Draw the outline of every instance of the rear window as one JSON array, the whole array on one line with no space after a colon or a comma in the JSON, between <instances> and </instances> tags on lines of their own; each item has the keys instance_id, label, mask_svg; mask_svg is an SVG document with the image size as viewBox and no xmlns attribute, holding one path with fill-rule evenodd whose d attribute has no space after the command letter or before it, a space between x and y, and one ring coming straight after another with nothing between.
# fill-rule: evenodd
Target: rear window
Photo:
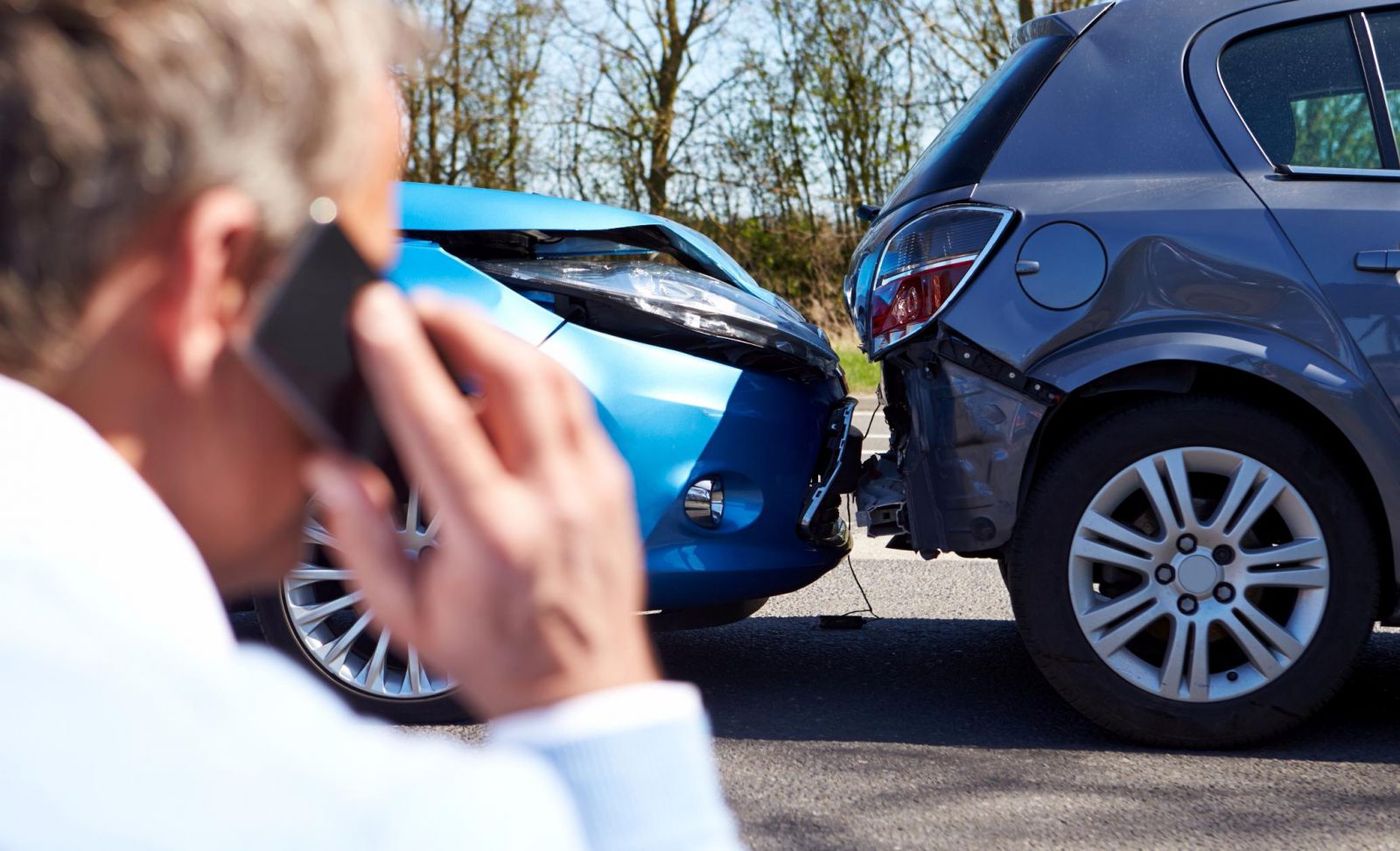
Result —
<instances>
[{"instance_id":1,"label":"rear window","mask_svg":"<svg viewBox=\"0 0 1400 851\"><path fill-rule=\"evenodd\" d=\"M1377 14L1367 14L1381 70L1384 88L1392 125L1392 130L1400 140L1400 12L1388 12Z\"/></svg>"},{"instance_id":2,"label":"rear window","mask_svg":"<svg viewBox=\"0 0 1400 851\"><path fill-rule=\"evenodd\" d=\"M1022 46L982 86L936 138L886 202L885 209L893 209L924 195L976 183L981 180L997 151L1036 93L1073 42L1073 35L1056 33L1033 38Z\"/></svg>"},{"instance_id":3,"label":"rear window","mask_svg":"<svg viewBox=\"0 0 1400 851\"><path fill-rule=\"evenodd\" d=\"M1241 116L1272 163L1296 166L1353 169L1381 169L1382 158L1357 45L1347 18L1336 18L1302 24L1247 37L1227 48L1220 60L1221 77Z\"/></svg>"}]
</instances>

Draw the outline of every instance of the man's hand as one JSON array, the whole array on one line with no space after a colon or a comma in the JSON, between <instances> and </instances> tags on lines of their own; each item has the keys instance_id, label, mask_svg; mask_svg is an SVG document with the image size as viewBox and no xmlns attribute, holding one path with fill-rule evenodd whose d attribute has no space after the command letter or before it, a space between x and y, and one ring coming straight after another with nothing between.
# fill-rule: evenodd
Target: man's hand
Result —
<instances>
[{"instance_id":1,"label":"man's hand","mask_svg":"<svg viewBox=\"0 0 1400 851\"><path fill-rule=\"evenodd\" d=\"M640 612L644 602L644 569L630 473L597 419L591 396L562 367L530 346L462 309L440 300L421 300L413 307L391 287L376 284L360 297L351 319L365 375L403 465L437 519L438 543L414 564L404 555L389 519L391 488L378 472L340 458L320 457L307 470L343 559L366 594L368 606L393 636L416 647L429 663L456 679L467 708L488 719L595 691L655 679L657 672ZM434 342L455 373L483 391L479 399L466 398L433 349Z\"/></svg>"}]
</instances>

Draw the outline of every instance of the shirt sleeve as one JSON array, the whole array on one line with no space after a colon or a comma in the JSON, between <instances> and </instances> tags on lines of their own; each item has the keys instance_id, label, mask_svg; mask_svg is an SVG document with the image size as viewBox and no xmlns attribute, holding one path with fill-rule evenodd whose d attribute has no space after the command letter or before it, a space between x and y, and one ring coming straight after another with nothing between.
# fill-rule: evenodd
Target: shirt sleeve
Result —
<instances>
[{"instance_id":1,"label":"shirt sleeve","mask_svg":"<svg viewBox=\"0 0 1400 851\"><path fill-rule=\"evenodd\" d=\"M692 685L674 682L652 682L606 690L578 697L547 707L519 712L492 721L488 727L492 740L538 748L551 747L645 727L690 722L703 718L703 707L697 689Z\"/></svg>"},{"instance_id":2,"label":"shirt sleeve","mask_svg":"<svg viewBox=\"0 0 1400 851\"><path fill-rule=\"evenodd\" d=\"M586 695L547 708L514 714L491 723L491 747L519 748L541 755L557 772L572 797L590 848L623 851L646 849L730 849L742 847L721 790L709 725L697 689L681 683L649 683Z\"/></svg>"}]
</instances>

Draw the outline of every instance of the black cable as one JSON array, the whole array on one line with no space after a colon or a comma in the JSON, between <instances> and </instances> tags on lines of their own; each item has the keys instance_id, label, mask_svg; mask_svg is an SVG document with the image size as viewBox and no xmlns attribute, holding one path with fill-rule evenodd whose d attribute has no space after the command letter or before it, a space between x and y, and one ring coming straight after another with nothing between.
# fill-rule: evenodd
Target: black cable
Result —
<instances>
[{"instance_id":1,"label":"black cable","mask_svg":"<svg viewBox=\"0 0 1400 851\"><path fill-rule=\"evenodd\" d=\"M884 618L875 612L867 594L854 568L852 559L848 556L846 560L851 574L865 603L865 608L851 611L844 614L842 617L847 617L855 615L868 615L871 620L879 620Z\"/></svg>"},{"instance_id":2,"label":"black cable","mask_svg":"<svg viewBox=\"0 0 1400 851\"><path fill-rule=\"evenodd\" d=\"M882 619L874 610L867 593L855 570L853 558L848 551L845 561L865 605L863 609L853 610L841 615L832 616L826 615L819 616L819 625L824 629L842 630L859 629L866 620L877 620ZM844 510L847 529L853 529L852 505L853 499L852 495L845 495L842 505ZM883 402L877 386L876 406L867 425L866 433L868 433L883 406Z\"/></svg>"},{"instance_id":3,"label":"black cable","mask_svg":"<svg viewBox=\"0 0 1400 851\"><path fill-rule=\"evenodd\" d=\"M882 385L877 385L876 392L876 399L877 403L872 413L864 434L868 435L876 417L883 408L883 400Z\"/></svg>"},{"instance_id":4,"label":"black cable","mask_svg":"<svg viewBox=\"0 0 1400 851\"><path fill-rule=\"evenodd\" d=\"M844 614L840 617L849 617L855 615L868 614L872 620L883 619L874 610L867 593L855 570L853 559L849 553L845 559L849 570L865 604L865 608L851 611ZM846 496L845 503L848 527L850 523L851 496Z\"/></svg>"}]
</instances>

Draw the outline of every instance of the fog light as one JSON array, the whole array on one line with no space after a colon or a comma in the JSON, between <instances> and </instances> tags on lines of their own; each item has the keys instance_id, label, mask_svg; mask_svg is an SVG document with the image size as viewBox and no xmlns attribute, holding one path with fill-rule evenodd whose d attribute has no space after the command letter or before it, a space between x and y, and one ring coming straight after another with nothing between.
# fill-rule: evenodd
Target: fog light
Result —
<instances>
[{"instance_id":1,"label":"fog light","mask_svg":"<svg viewBox=\"0 0 1400 851\"><path fill-rule=\"evenodd\" d=\"M724 511L724 492L722 479L699 479L688 487L684 504L686 516L698 525L708 529L713 529L719 527Z\"/></svg>"}]
</instances>

